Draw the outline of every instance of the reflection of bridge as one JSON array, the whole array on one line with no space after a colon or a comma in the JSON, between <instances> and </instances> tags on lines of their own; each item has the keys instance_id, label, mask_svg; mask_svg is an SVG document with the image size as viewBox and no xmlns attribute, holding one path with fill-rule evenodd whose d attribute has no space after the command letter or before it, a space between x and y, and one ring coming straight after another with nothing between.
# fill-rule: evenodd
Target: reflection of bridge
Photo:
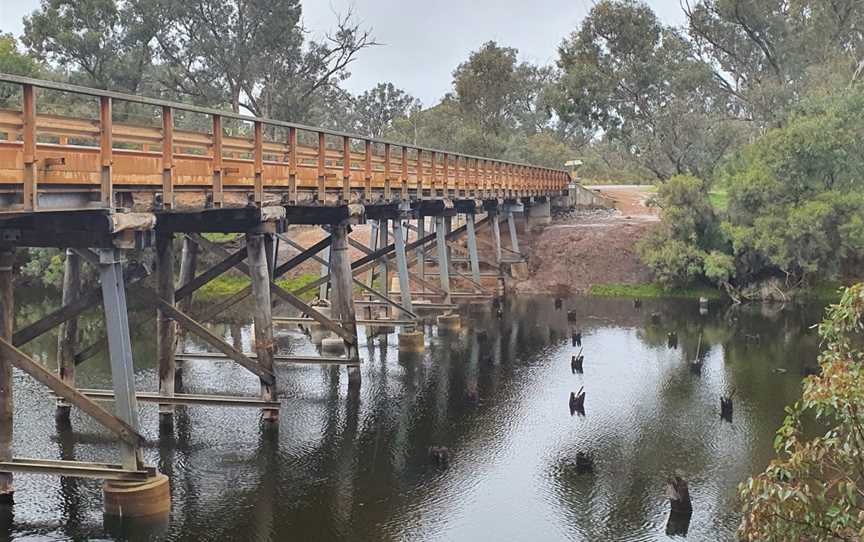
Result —
<instances>
[{"instance_id":1,"label":"reflection of bridge","mask_svg":"<svg viewBox=\"0 0 864 542\"><path fill-rule=\"evenodd\" d=\"M290 304L342 342L346 356L279 360L291 362L347 365L350 387L360 383L354 291L357 286L367 295L361 306L384 309L382 323L414 321L423 306L451 311L456 299L491 298L505 267L498 223L506 217L516 253L514 211L526 209L528 215L547 220L551 199L567 195L570 177L563 171L415 147L320 129L150 99L0 74L0 84L12 85L20 95L19 107L0 110L0 237L0 320L0 469L0 496L12 500L12 471L106 478L106 512L122 505L124 516L165 511L169 501L167 481L143 465L137 415L137 400L159 401L161 423L172 424L174 404L232 404L262 408L266 424L278 422L271 307L276 303ZM79 408L115 434L121 442L121 465L12 458L12 365L25 372L59 395L58 422L68 424L70 407ZM238 398L181 394L175 391L177 326L196 336L261 379L261 398ZM13 333L13 266L16 247L54 247L67 249L62 308ZM136 393L126 302L127 291L157 310L157 351L160 379L159 394ZM256 354L244 353L199 323L252 296ZM190 301L195 291L233 267L250 277L251 285L193 318ZM75 386L75 367L108 344L114 390L78 390ZM18 348L59 325L59 376L52 374ZM79 350L77 320L86 309L104 305L106 338ZM292 292L279 287L274 280L312 258L322 263L322 278ZM155 248L155 291L142 285L147 269L122 265L125 250ZM302 247L284 233L291 223L323 226L330 235L311 247ZM204 233L245 233L246 247L232 253L203 237ZM83 293L80 287L81 260L99 270L102 291ZM477 226L489 225L495 261L482 262L477 250ZM369 247L349 238L350 226L369 220L374 226ZM299 297L317 287L331 310L315 310ZM184 236L178 289L174 284L174 235ZM197 273L197 253L203 249L219 256L219 263ZM280 240L301 251L283 263L276 260ZM389 268L398 272L397 298L390 294ZM348 244L364 252L359 261L349 261ZM481 264L494 271L495 286L484 280ZM93 400L113 399L116 416ZM434 255L435 273L427 273L428 256ZM464 236L468 244L463 250L454 245ZM469 292L454 291L459 284L468 286Z\"/></svg>"}]
</instances>

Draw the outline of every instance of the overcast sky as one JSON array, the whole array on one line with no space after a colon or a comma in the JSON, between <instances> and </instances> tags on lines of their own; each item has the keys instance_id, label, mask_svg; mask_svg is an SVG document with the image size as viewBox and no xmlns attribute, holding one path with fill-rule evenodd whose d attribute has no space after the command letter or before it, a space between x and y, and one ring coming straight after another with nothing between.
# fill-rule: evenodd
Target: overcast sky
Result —
<instances>
[{"instance_id":1,"label":"overcast sky","mask_svg":"<svg viewBox=\"0 0 864 542\"><path fill-rule=\"evenodd\" d=\"M361 92L382 81L389 81L419 98L427 105L432 105L451 88L452 74L455 67L486 41L491 40L519 49L521 59L537 63L553 63L556 57L558 43L574 30L593 4L592 0L428 0L422 2L407 0L303 0L304 24L314 36L321 36L334 25L337 13L344 13L350 6L365 27L370 27L381 46L365 51L351 67L352 77L344 84L351 92ZM18 35L22 30L21 18L39 6L39 0L0 0L0 30ZM681 24L683 20L678 0L646 0L662 19L671 24Z\"/></svg>"}]
</instances>

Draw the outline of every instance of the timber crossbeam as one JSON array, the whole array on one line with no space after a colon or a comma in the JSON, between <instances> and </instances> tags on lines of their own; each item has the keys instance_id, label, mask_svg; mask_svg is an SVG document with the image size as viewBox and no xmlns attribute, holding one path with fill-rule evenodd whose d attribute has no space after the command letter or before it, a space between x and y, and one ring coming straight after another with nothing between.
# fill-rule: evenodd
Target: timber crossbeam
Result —
<instances>
[{"instance_id":1,"label":"timber crossbeam","mask_svg":"<svg viewBox=\"0 0 864 542\"><path fill-rule=\"evenodd\" d=\"M121 465L64 460L52 460L32 458L16 457L12 461L0 462L0 471L25 473L105 480L110 481L143 482L150 480L156 475L156 470L153 466L137 470L126 470Z\"/></svg>"}]
</instances>

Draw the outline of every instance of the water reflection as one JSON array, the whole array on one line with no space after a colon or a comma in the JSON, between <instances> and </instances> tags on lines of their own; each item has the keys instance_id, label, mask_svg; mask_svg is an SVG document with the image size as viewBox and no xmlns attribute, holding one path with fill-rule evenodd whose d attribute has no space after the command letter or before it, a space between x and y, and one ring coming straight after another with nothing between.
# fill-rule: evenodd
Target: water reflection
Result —
<instances>
[{"instance_id":1,"label":"water reflection","mask_svg":"<svg viewBox=\"0 0 864 542\"><path fill-rule=\"evenodd\" d=\"M522 298L497 308L476 306L464 314L462 332L439 335L433 325L426 325L427 351L420 359L399 358L397 335L362 329L363 387L349 393L344 368L278 366L282 411L278 431L262 430L255 410L208 407L177 407L173 430L160 429L156 405L140 405L140 416L149 442L144 458L171 477L173 508L165 540L407 540L661 540L685 534L692 540L732 540L738 518L735 486L745 477L764 468L772 453L771 442L786 405L800 394L800 373L814 363L818 340L807 328L820 318L819 306L780 311L749 308L700 313L696 302L646 300L638 310L630 300L581 298L563 300L559 311L553 298ZM111 537L118 533L102 526L100 483L19 475L11 536L42 535L59 538ZM16 372L16 455L116 461L117 447L112 438L80 413L72 412L73 431L57 431L53 423L53 401L33 382ZM183 367L185 392L257 395L258 381L230 361L187 361ZM134 324L138 389L157 389L151 328ZM679 469L688 481L695 511L687 523L671 517L664 493L665 479ZM251 351L251 334L242 312L211 327L230 342ZM79 367L80 386L110 387L107 360L99 356ZM306 355L316 351L300 330L285 327L278 331L280 353ZM51 367L55 337L44 336L28 347ZM585 416L571 416L563 404L581 387L587 396ZM731 424L720 419L719 398L735 390L735 417ZM450 458L446 469L430 460L430 447L447 447ZM19 318L37 319L40 309L25 305ZM579 351L585 360L580 374L570 364ZM187 351L207 349L188 337ZM701 372L693 373L691 361L701 359ZM99 337L96 325L87 333Z\"/></svg>"}]
</instances>

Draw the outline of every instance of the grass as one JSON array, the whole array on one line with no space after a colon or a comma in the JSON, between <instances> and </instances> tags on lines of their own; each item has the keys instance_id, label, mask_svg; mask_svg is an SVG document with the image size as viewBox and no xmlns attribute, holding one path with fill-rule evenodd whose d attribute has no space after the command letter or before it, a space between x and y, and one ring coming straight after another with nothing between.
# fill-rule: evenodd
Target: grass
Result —
<instances>
[{"instance_id":1,"label":"grass","mask_svg":"<svg viewBox=\"0 0 864 542\"><path fill-rule=\"evenodd\" d=\"M210 282L197 291L195 295L198 300L213 300L230 296L244 288L250 284L249 278L243 276L226 274L219 277ZM289 292L300 288L320 277L315 273L303 273L292 277L279 279L275 283ZM311 300L317 291L314 289L299 296L306 301Z\"/></svg>"},{"instance_id":2,"label":"grass","mask_svg":"<svg viewBox=\"0 0 864 542\"><path fill-rule=\"evenodd\" d=\"M237 238L241 234L235 233L204 233L203 236L206 239L212 242L219 243L226 243L231 241Z\"/></svg>"},{"instance_id":3,"label":"grass","mask_svg":"<svg viewBox=\"0 0 864 542\"><path fill-rule=\"evenodd\" d=\"M225 274L215 279L204 286L195 293L196 299L200 301L212 301L230 296L251 284L248 277L232 274ZM275 283L288 292L294 291L319 278L318 273L308 272L291 277L278 279ZM318 291L317 287L301 295L300 298L306 301L310 301ZM376 279L372 286L376 289L380 289L380 280ZM361 293L361 289L355 285L355 293Z\"/></svg>"},{"instance_id":4,"label":"grass","mask_svg":"<svg viewBox=\"0 0 864 542\"><path fill-rule=\"evenodd\" d=\"M719 290L707 287L668 288L655 284L629 284L608 283L592 285L588 292L591 295L606 297L658 298L685 298L696 299L702 297L710 299L718 299L722 297Z\"/></svg>"}]
</instances>

